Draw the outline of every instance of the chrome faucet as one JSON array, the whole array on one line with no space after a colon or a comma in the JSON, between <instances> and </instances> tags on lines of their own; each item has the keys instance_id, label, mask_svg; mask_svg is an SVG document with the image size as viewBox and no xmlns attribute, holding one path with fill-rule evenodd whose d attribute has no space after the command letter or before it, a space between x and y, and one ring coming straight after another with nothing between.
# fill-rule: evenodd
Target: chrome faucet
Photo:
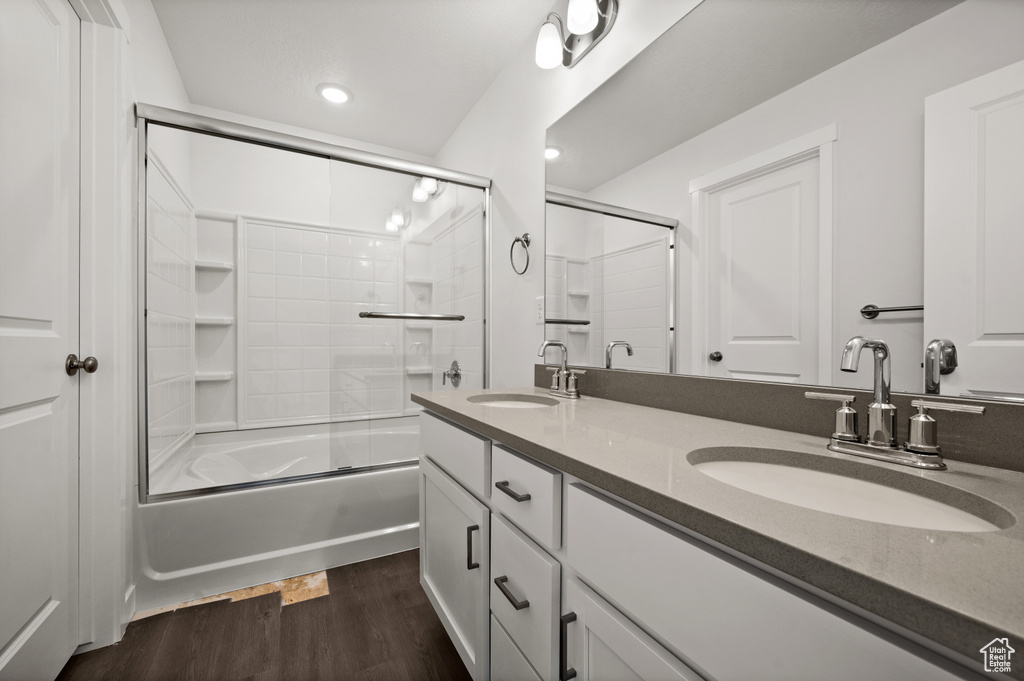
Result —
<instances>
[{"instance_id":1,"label":"chrome faucet","mask_svg":"<svg viewBox=\"0 0 1024 681\"><path fill-rule=\"evenodd\" d=\"M928 414L928 410L951 411L966 413L983 414L985 409L979 406L914 400L911 404L919 409L919 413L909 418L908 441L901 447L897 444L895 436L896 407L890 403L890 358L888 346L884 341L856 336L844 346L840 369L846 372L857 372L861 351L866 348L872 349L874 358L874 383L873 400L869 407L868 437L865 443L857 434L857 413L850 405L855 399L854 395L806 392L804 396L810 399L835 401L843 403L835 415L835 428L827 448L835 452L859 456L931 470L942 470L946 468L937 443L935 420ZM936 344L935 353L941 357L943 340L939 339L929 344L929 350Z\"/></svg>"},{"instance_id":2,"label":"chrome faucet","mask_svg":"<svg viewBox=\"0 0 1024 681\"><path fill-rule=\"evenodd\" d=\"M559 397L577 400L580 396L577 387L577 376L586 373L581 370L569 370L567 365L568 361L568 353L566 345L562 341L552 340L545 340L541 345L538 351L538 357L544 357L546 350L550 347L558 347L562 351L560 368L556 369L552 368L547 369L553 373L552 382L550 387L549 394Z\"/></svg>"},{"instance_id":3,"label":"chrome faucet","mask_svg":"<svg viewBox=\"0 0 1024 681\"><path fill-rule=\"evenodd\" d=\"M619 346L625 347L628 356L633 356L633 350L630 344L625 341L611 341L606 348L606 361L605 368L610 370L612 359L612 351L614 347Z\"/></svg>"},{"instance_id":4,"label":"chrome faucet","mask_svg":"<svg viewBox=\"0 0 1024 681\"><path fill-rule=\"evenodd\" d=\"M956 348L952 341L944 339L934 339L927 345L924 358L925 388L925 394L940 394L940 385L941 375L951 374L958 365Z\"/></svg>"},{"instance_id":5,"label":"chrome faucet","mask_svg":"<svg viewBox=\"0 0 1024 681\"><path fill-rule=\"evenodd\" d=\"M897 408L890 403L890 356L887 344L883 341L856 336L848 341L842 353L841 370L845 372L857 372L861 351L866 348L872 349L874 358L874 377L873 400L868 409L868 446L897 448L895 429Z\"/></svg>"}]
</instances>

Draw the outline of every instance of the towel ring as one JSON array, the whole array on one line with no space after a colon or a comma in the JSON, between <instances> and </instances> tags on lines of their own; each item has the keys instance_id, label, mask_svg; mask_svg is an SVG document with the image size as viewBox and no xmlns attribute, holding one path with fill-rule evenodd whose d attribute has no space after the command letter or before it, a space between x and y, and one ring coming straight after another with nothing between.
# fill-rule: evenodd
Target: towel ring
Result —
<instances>
[{"instance_id":1,"label":"towel ring","mask_svg":"<svg viewBox=\"0 0 1024 681\"><path fill-rule=\"evenodd\" d=\"M530 260L529 251L529 247L531 240L529 233L525 233L521 236L517 236L512 243L510 250L510 263L514 272L519 275L524 274L528 269ZM521 243L526 253L526 262L521 272L515 268L513 257L515 245Z\"/></svg>"}]
</instances>

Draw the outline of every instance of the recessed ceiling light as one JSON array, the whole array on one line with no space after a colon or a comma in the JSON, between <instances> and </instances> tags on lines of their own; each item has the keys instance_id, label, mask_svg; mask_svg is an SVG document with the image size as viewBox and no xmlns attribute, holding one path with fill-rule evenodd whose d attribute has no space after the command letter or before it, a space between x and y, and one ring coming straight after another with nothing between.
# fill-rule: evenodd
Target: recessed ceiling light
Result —
<instances>
[{"instance_id":1,"label":"recessed ceiling light","mask_svg":"<svg viewBox=\"0 0 1024 681\"><path fill-rule=\"evenodd\" d=\"M545 159L550 160L554 159L560 156L562 152L560 148L551 146L546 148L544 152Z\"/></svg>"},{"instance_id":2,"label":"recessed ceiling light","mask_svg":"<svg viewBox=\"0 0 1024 681\"><path fill-rule=\"evenodd\" d=\"M330 102L338 104L345 103L352 100L352 95L348 90L337 84L325 83L318 86L317 90L321 96Z\"/></svg>"}]
</instances>

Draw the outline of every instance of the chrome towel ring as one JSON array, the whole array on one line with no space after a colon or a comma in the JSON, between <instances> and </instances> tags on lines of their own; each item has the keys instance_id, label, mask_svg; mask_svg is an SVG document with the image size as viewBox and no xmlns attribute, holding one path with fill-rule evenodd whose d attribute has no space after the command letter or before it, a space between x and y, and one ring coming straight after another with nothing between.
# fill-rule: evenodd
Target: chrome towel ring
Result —
<instances>
[{"instance_id":1,"label":"chrome towel ring","mask_svg":"<svg viewBox=\"0 0 1024 681\"><path fill-rule=\"evenodd\" d=\"M517 236L512 243L510 250L510 261L512 268L516 274L521 275L527 271L530 262L529 251L529 247L531 240L529 233L525 233L521 236ZM515 245L521 243L526 253L526 262L521 272L516 269L513 258Z\"/></svg>"}]
</instances>

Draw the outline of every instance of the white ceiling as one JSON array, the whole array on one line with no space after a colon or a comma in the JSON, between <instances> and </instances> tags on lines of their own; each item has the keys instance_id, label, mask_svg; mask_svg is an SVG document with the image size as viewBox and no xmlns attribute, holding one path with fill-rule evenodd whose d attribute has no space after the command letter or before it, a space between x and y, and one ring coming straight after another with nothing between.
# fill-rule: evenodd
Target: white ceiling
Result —
<instances>
[{"instance_id":1,"label":"white ceiling","mask_svg":"<svg viewBox=\"0 0 1024 681\"><path fill-rule=\"evenodd\" d=\"M556 0L152 0L191 103L311 129L426 156L434 156L504 66L535 34ZM354 101L341 107L327 103L314 90L322 82L338 82L354 93Z\"/></svg>"},{"instance_id":2,"label":"white ceiling","mask_svg":"<svg viewBox=\"0 0 1024 681\"><path fill-rule=\"evenodd\" d=\"M587 192L607 181L838 64L954 6L963 0L705 0L547 131L547 143L564 149L562 157L547 163L547 184Z\"/></svg>"}]
</instances>

